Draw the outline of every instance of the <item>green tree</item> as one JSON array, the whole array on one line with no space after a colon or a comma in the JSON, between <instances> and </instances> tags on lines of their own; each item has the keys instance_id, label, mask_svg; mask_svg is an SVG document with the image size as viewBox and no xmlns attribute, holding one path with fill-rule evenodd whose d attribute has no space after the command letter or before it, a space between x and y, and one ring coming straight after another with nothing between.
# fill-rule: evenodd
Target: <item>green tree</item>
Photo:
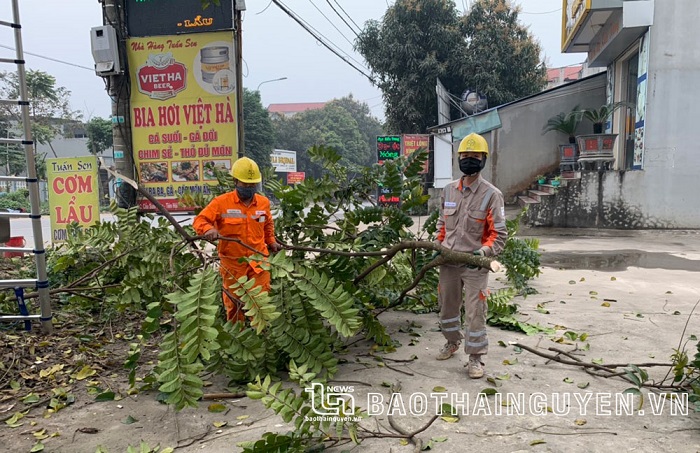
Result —
<instances>
[{"instance_id":1,"label":"green tree","mask_svg":"<svg viewBox=\"0 0 700 453\"><path fill-rule=\"evenodd\" d=\"M386 105L387 131L393 133L422 133L428 127L437 123L435 83L438 77L449 92L460 94L467 88L475 88L488 96L490 105L499 105L540 91L546 84L545 67L540 58L540 48L526 28L518 22L518 9L505 0L477 0L467 15L460 18L453 1L435 0L398 0L388 9L382 21L369 21L356 41L356 48L364 57L371 69L383 94Z\"/></svg>"},{"instance_id":2,"label":"green tree","mask_svg":"<svg viewBox=\"0 0 700 453\"><path fill-rule=\"evenodd\" d=\"M379 135L384 135L384 129L382 123L372 115L369 107L367 103L356 101L351 94L342 98L331 101L331 104L336 104L344 108L354 118L358 125L359 131L367 145L370 155L367 165L373 164L376 160L375 152L376 146L376 137Z\"/></svg>"},{"instance_id":3,"label":"green tree","mask_svg":"<svg viewBox=\"0 0 700 453\"><path fill-rule=\"evenodd\" d=\"M56 86L56 79L48 73L38 70L27 70L26 75L27 88L30 105L30 115L32 126L32 133L34 141L51 146L51 141L58 135L62 134L61 128L63 124L80 120L81 113L71 110L69 102L71 92L64 87ZM20 99L18 74L5 72L0 75L0 97L11 99ZM21 126L22 117L19 106L5 106L5 112L10 119L17 122Z\"/></svg>"},{"instance_id":4,"label":"green tree","mask_svg":"<svg viewBox=\"0 0 700 453\"><path fill-rule=\"evenodd\" d=\"M467 41L467 49L465 61L466 80L468 87L487 94L491 106L500 105L541 91L546 85L546 67L540 58L541 48L532 35L518 20L519 7L513 6L509 0L477 0L463 19L463 28Z\"/></svg>"},{"instance_id":5,"label":"green tree","mask_svg":"<svg viewBox=\"0 0 700 453\"><path fill-rule=\"evenodd\" d=\"M245 147L245 154L254 160L262 167L267 167L271 166L270 155L274 148L275 140L275 133L273 125L268 112L262 105L259 91L252 91L244 88L243 98Z\"/></svg>"},{"instance_id":6,"label":"green tree","mask_svg":"<svg viewBox=\"0 0 700 453\"><path fill-rule=\"evenodd\" d=\"M307 150L314 146L330 146L337 150L346 164L362 167L368 166L375 162L374 142L377 135L382 134L382 127L378 120L370 115L368 104L356 102L351 95L328 103L321 109L306 111L290 117L276 116L273 120L277 137L277 148L297 151L297 170L306 172L308 176L319 177L323 172L320 166L311 161Z\"/></svg>"},{"instance_id":7,"label":"green tree","mask_svg":"<svg viewBox=\"0 0 700 453\"><path fill-rule=\"evenodd\" d=\"M437 121L436 78L440 79L450 92L461 92L465 84L463 64L466 52L466 44L461 28L457 10L453 1L437 0L397 0L387 10L381 22L373 20L368 22L356 41L356 48L366 60L383 94L386 107L386 130L391 133L424 133L427 127L435 125Z\"/></svg>"},{"instance_id":8,"label":"green tree","mask_svg":"<svg viewBox=\"0 0 700 453\"><path fill-rule=\"evenodd\" d=\"M88 137L87 148L90 153L94 155L101 154L113 146L113 129L111 121L100 117L91 118L87 125L87 133Z\"/></svg>"}]
</instances>

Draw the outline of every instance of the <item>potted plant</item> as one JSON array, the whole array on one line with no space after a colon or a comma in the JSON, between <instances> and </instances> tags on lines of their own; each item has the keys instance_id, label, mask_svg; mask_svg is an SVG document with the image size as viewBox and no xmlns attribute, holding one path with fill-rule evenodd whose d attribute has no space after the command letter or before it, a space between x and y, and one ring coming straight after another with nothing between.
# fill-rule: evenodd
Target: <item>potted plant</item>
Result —
<instances>
[{"instance_id":1,"label":"potted plant","mask_svg":"<svg viewBox=\"0 0 700 453\"><path fill-rule=\"evenodd\" d=\"M549 119L543 128L543 134L552 131L557 131L568 135L569 143L574 144L576 141L576 131L582 119L582 114L578 105L573 108L571 112L567 113L562 112L549 118Z\"/></svg>"},{"instance_id":2,"label":"potted plant","mask_svg":"<svg viewBox=\"0 0 700 453\"><path fill-rule=\"evenodd\" d=\"M543 175L537 175L537 182L540 184L545 184L546 180L546 177Z\"/></svg>"},{"instance_id":3,"label":"potted plant","mask_svg":"<svg viewBox=\"0 0 700 453\"><path fill-rule=\"evenodd\" d=\"M560 181L561 177L559 176L557 176L552 179L551 184L552 186L556 187L560 186Z\"/></svg>"},{"instance_id":4,"label":"potted plant","mask_svg":"<svg viewBox=\"0 0 700 453\"><path fill-rule=\"evenodd\" d=\"M593 134L583 135L577 136L577 141L579 152L579 162L594 161L599 163L614 161L613 149L618 134L602 134L604 125L617 109L631 105L626 102L614 102L616 103L606 104L597 108L591 108L585 109L579 112L582 117L593 123Z\"/></svg>"},{"instance_id":5,"label":"potted plant","mask_svg":"<svg viewBox=\"0 0 700 453\"><path fill-rule=\"evenodd\" d=\"M573 168L578 158L578 150L576 142L576 132L582 119L582 114L577 104L569 113L562 112L549 118L543 129L543 134L552 131L557 131L568 135L568 144L559 144L560 158L560 166Z\"/></svg>"},{"instance_id":6,"label":"potted plant","mask_svg":"<svg viewBox=\"0 0 700 453\"><path fill-rule=\"evenodd\" d=\"M608 104L595 108L589 108L578 112L579 115L588 120L593 124L593 130L594 134L603 134L603 128L608 119L612 116L615 111L623 107L627 107L631 104L627 102L616 102L614 103Z\"/></svg>"}]
</instances>

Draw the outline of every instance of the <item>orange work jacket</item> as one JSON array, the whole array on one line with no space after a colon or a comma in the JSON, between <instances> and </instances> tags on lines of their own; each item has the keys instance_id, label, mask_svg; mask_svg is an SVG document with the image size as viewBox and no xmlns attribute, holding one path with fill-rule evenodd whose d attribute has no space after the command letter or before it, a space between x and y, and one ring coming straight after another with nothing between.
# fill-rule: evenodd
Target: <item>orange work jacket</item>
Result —
<instances>
[{"instance_id":1,"label":"orange work jacket","mask_svg":"<svg viewBox=\"0 0 700 453\"><path fill-rule=\"evenodd\" d=\"M248 206L242 203L236 190L214 198L194 219L193 226L198 235L202 235L211 229L216 228L221 236L238 239L249 246L265 254L269 254L267 245L276 242L274 234L274 224L270 209L270 202L268 198L257 193ZM232 267L239 267L238 258L253 255L255 252L233 241L219 240L217 248L223 266Z\"/></svg>"}]
</instances>

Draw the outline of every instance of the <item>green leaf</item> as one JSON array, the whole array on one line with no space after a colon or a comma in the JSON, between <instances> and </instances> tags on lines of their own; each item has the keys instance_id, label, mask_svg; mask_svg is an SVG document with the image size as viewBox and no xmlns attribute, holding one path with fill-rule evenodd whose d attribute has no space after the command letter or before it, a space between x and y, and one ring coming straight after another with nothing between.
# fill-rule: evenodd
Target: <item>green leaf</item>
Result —
<instances>
[{"instance_id":1,"label":"green leaf","mask_svg":"<svg viewBox=\"0 0 700 453\"><path fill-rule=\"evenodd\" d=\"M40 399L39 395L36 394L32 392L22 398L22 402L25 404L32 404L38 402Z\"/></svg>"},{"instance_id":2,"label":"green leaf","mask_svg":"<svg viewBox=\"0 0 700 453\"><path fill-rule=\"evenodd\" d=\"M108 391L101 393L95 397L95 401L97 402L101 402L112 401L115 399L115 393L111 391Z\"/></svg>"},{"instance_id":3,"label":"green leaf","mask_svg":"<svg viewBox=\"0 0 700 453\"><path fill-rule=\"evenodd\" d=\"M226 411L227 407L223 404L219 403L213 403L208 406L208 411L214 413L220 413Z\"/></svg>"},{"instance_id":4,"label":"green leaf","mask_svg":"<svg viewBox=\"0 0 700 453\"><path fill-rule=\"evenodd\" d=\"M582 382L577 384L577 387L581 389L584 389L590 386L589 382Z\"/></svg>"},{"instance_id":5,"label":"green leaf","mask_svg":"<svg viewBox=\"0 0 700 453\"><path fill-rule=\"evenodd\" d=\"M96 371L89 366L90 365L86 365L75 375L75 379L80 381L92 376L96 375Z\"/></svg>"},{"instance_id":6,"label":"green leaf","mask_svg":"<svg viewBox=\"0 0 700 453\"><path fill-rule=\"evenodd\" d=\"M537 439L530 442L530 446L533 446L541 444L545 444L547 442L541 439Z\"/></svg>"},{"instance_id":7,"label":"green leaf","mask_svg":"<svg viewBox=\"0 0 700 453\"><path fill-rule=\"evenodd\" d=\"M138 421L138 419L136 419L130 415L128 415L122 422L122 424L130 425Z\"/></svg>"},{"instance_id":8,"label":"green leaf","mask_svg":"<svg viewBox=\"0 0 700 453\"><path fill-rule=\"evenodd\" d=\"M494 395L499 392L494 388L483 388L479 393L487 396Z\"/></svg>"},{"instance_id":9,"label":"green leaf","mask_svg":"<svg viewBox=\"0 0 700 453\"><path fill-rule=\"evenodd\" d=\"M441 386L437 386L433 388L433 392L438 393L443 393L447 392L447 389L445 387Z\"/></svg>"},{"instance_id":10,"label":"green leaf","mask_svg":"<svg viewBox=\"0 0 700 453\"><path fill-rule=\"evenodd\" d=\"M45 447L44 447L43 443L39 442L36 442L29 451L31 453L43 451Z\"/></svg>"}]
</instances>

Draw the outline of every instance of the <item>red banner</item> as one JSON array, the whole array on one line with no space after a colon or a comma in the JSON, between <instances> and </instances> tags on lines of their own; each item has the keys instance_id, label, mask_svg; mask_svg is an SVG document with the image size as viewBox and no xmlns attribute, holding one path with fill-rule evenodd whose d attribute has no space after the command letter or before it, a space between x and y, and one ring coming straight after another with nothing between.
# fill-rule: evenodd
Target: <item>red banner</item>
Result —
<instances>
[{"instance_id":1,"label":"red banner","mask_svg":"<svg viewBox=\"0 0 700 453\"><path fill-rule=\"evenodd\" d=\"M405 156L409 155L420 148L429 149L429 135L413 134L403 134L403 151ZM424 163L423 171L421 171L421 175L422 174L428 173L428 169L429 163L427 159Z\"/></svg>"},{"instance_id":2,"label":"red banner","mask_svg":"<svg viewBox=\"0 0 700 453\"><path fill-rule=\"evenodd\" d=\"M305 172L291 172L287 173L287 183L288 185L297 184L303 182L305 179Z\"/></svg>"}]
</instances>

